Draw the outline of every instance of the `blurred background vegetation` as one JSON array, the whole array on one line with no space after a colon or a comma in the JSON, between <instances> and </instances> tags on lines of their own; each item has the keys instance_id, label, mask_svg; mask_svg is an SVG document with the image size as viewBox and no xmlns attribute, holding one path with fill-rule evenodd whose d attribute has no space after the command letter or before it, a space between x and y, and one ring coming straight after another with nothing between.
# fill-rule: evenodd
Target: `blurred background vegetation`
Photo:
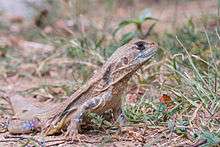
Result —
<instances>
[{"instance_id":1,"label":"blurred background vegetation","mask_svg":"<svg viewBox=\"0 0 220 147\"><path fill-rule=\"evenodd\" d=\"M32 94L38 101L47 101L60 102L75 91L79 87L91 76L92 72L100 67L117 48L136 38L151 40L159 44L159 49L155 59L149 64L144 66L131 80L127 91L124 97L124 112L127 119L130 123L148 123L149 127L154 128L163 127L168 129L166 133L170 134L174 133L192 142L203 140L207 144L218 144L220 140L220 86L220 64L220 0L214 0L104 0L16 0L12 1L0 1L0 90L7 91L16 87L16 91ZM157 139L152 140L148 145L160 144L164 136L160 135ZM96 115L94 119L95 124L100 127L104 120ZM168 138L164 145L176 144ZM2 106L3 115L7 109Z\"/></svg>"}]
</instances>

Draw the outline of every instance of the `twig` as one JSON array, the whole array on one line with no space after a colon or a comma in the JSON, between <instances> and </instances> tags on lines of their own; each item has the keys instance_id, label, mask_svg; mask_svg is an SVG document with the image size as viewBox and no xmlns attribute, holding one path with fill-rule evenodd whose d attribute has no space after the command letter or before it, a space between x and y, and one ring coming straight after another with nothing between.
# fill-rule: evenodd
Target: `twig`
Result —
<instances>
[{"instance_id":1,"label":"twig","mask_svg":"<svg viewBox=\"0 0 220 147\"><path fill-rule=\"evenodd\" d=\"M145 71L151 67L155 67L159 65L165 64L168 60L167 59L157 62L152 63L148 65L143 68L143 71Z\"/></svg>"},{"instance_id":2,"label":"twig","mask_svg":"<svg viewBox=\"0 0 220 147\"><path fill-rule=\"evenodd\" d=\"M220 36L218 32L218 31L217 27L215 30L218 38L220 41Z\"/></svg>"},{"instance_id":3,"label":"twig","mask_svg":"<svg viewBox=\"0 0 220 147\"><path fill-rule=\"evenodd\" d=\"M9 98L8 100L9 97L7 93L6 95L6 93L4 90L0 90L0 97L6 101L7 102L9 102Z\"/></svg>"},{"instance_id":4,"label":"twig","mask_svg":"<svg viewBox=\"0 0 220 147\"><path fill-rule=\"evenodd\" d=\"M49 142L62 141L66 141L66 139L64 138L60 139L56 139L48 140L44 141L48 143Z\"/></svg>"},{"instance_id":5,"label":"twig","mask_svg":"<svg viewBox=\"0 0 220 147\"><path fill-rule=\"evenodd\" d=\"M72 139L60 138L62 139L57 139L47 140L45 141L46 143L53 142L65 141L69 142L74 141L75 142L79 142L92 143L100 143L100 141L92 141L84 140Z\"/></svg>"},{"instance_id":6,"label":"twig","mask_svg":"<svg viewBox=\"0 0 220 147\"><path fill-rule=\"evenodd\" d=\"M194 119L196 119L197 115L197 114L199 110L202 106L203 104L202 103L197 106L199 107L196 107L196 109L193 114L189 121L191 124Z\"/></svg>"},{"instance_id":7,"label":"twig","mask_svg":"<svg viewBox=\"0 0 220 147\"><path fill-rule=\"evenodd\" d=\"M69 64L78 64L85 65L92 68L96 69L100 66L98 66L90 62L77 60L74 60L66 58L60 58L58 59L54 59L48 62L48 64L54 64L58 65Z\"/></svg>"},{"instance_id":8,"label":"twig","mask_svg":"<svg viewBox=\"0 0 220 147\"><path fill-rule=\"evenodd\" d=\"M36 139L28 137L20 136L9 136L7 135L3 137L6 139L11 138L19 139L16 141L21 140L26 140L24 139L29 140L31 140L37 143L38 145L43 146L45 146L41 144L43 143L41 142Z\"/></svg>"},{"instance_id":9,"label":"twig","mask_svg":"<svg viewBox=\"0 0 220 147\"><path fill-rule=\"evenodd\" d=\"M0 140L0 142L17 142L19 140L12 140L14 139L9 140L11 139L7 139L5 140Z\"/></svg>"},{"instance_id":10,"label":"twig","mask_svg":"<svg viewBox=\"0 0 220 147\"><path fill-rule=\"evenodd\" d=\"M13 107L12 107L12 103L11 103L10 96L11 94L5 92L3 90L0 91L0 98L1 98L4 100L9 104L10 108L7 108L12 111L12 114L15 114ZM10 93L12 93L11 91ZM1 92L2 91L2 92Z\"/></svg>"},{"instance_id":11,"label":"twig","mask_svg":"<svg viewBox=\"0 0 220 147\"><path fill-rule=\"evenodd\" d=\"M190 147L199 147L207 143L207 139L203 140L205 139L201 140L199 140L194 144L190 145Z\"/></svg>"},{"instance_id":12,"label":"twig","mask_svg":"<svg viewBox=\"0 0 220 147\"><path fill-rule=\"evenodd\" d=\"M49 144L45 145L48 147L53 146L57 146L66 142L67 141L61 141L63 142L58 142L51 144L47 145Z\"/></svg>"},{"instance_id":13,"label":"twig","mask_svg":"<svg viewBox=\"0 0 220 147\"><path fill-rule=\"evenodd\" d=\"M41 76L41 71L47 62L48 62L54 58L62 54L62 52L57 52L51 55L45 59L43 60L38 63L38 67L36 68L36 72L40 78Z\"/></svg>"}]
</instances>

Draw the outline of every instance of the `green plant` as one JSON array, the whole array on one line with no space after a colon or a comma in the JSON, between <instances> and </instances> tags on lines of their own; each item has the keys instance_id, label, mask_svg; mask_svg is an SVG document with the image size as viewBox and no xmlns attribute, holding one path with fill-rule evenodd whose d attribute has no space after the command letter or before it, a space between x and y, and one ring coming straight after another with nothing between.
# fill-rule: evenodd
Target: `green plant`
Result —
<instances>
[{"instance_id":1,"label":"green plant","mask_svg":"<svg viewBox=\"0 0 220 147\"><path fill-rule=\"evenodd\" d=\"M145 99L145 97L143 97L139 102L134 105L131 105L127 104L123 107L123 111L128 121L134 123L147 122L154 126L157 125L155 124L160 125L164 123L178 111L181 106L182 105L177 105L177 106L173 108L168 110L167 106L159 102L159 103Z\"/></svg>"},{"instance_id":2,"label":"green plant","mask_svg":"<svg viewBox=\"0 0 220 147\"><path fill-rule=\"evenodd\" d=\"M135 25L136 28L137 29L132 32L127 33L122 36L123 40L127 42L133 38L137 36L140 38L147 38L149 36L156 24L155 22L149 26L149 29L145 32L144 33L143 27L142 27L144 23L150 21L150 20L154 21L158 21L156 20L158 19L151 17L150 18L147 10L145 11L143 11L143 12L139 17L132 19L125 20L119 23L118 27L117 27L113 33L113 36L115 36L118 31L124 28L129 25Z\"/></svg>"},{"instance_id":3,"label":"green plant","mask_svg":"<svg viewBox=\"0 0 220 147\"><path fill-rule=\"evenodd\" d=\"M214 144L219 142L219 123L218 117L214 117L220 110L220 97L218 93L220 89L219 83L220 75L219 71L215 62L216 58L213 58L213 60L208 61L194 54L189 52L187 48L183 43L183 42L180 38L176 37L177 42L183 49L184 53L177 55L176 53L172 58L172 59L168 65L166 65L173 73L174 79L177 81L173 81L172 84L167 84L165 87L175 95L176 95L178 103L182 103L183 107L178 113L184 115L188 115L189 117L185 118L189 121L189 125L195 129L194 133L200 136L196 138L201 138L206 139L209 144ZM201 124L195 124L198 120ZM208 41L210 44L208 36L206 36ZM214 56L212 51L210 56ZM204 117L198 117L202 115ZM211 46L208 47L211 48Z\"/></svg>"},{"instance_id":4,"label":"green plant","mask_svg":"<svg viewBox=\"0 0 220 147\"><path fill-rule=\"evenodd\" d=\"M113 126L110 122L105 119L106 118L102 116L94 113L88 113L88 116L91 120L92 125L93 129L104 129L104 130L111 127L112 126Z\"/></svg>"},{"instance_id":5,"label":"green plant","mask_svg":"<svg viewBox=\"0 0 220 147\"><path fill-rule=\"evenodd\" d=\"M200 29L194 24L192 20L189 20L188 24L178 29L176 33L167 33L160 43L161 48L166 52L166 56L162 56L169 62L165 66L160 74L165 75L165 81L161 85L160 90L172 93L172 99L175 105L174 107L168 108L164 105L155 101L150 102L146 99L141 100L140 102L132 106L130 105L125 105L124 110L125 115L128 121L135 123L146 122L155 127L160 126L168 127L169 131L183 137L190 138L194 141L199 140L207 141L203 145L211 145L219 143L220 135L218 114L220 110L220 98L219 94L220 88L219 82L220 78L219 67L219 52L220 46L219 41L220 39L217 31L204 28ZM191 136L188 134L194 134Z\"/></svg>"},{"instance_id":6,"label":"green plant","mask_svg":"<svg viewBox=\"0 0 220 147\"><path fill-rule=\"evenodd\" d=\"M217 36L215 31L213 30L209 30L205 28L199 29L202 27L195 24L192 19L189 19L187 23L179 28L178 27L175 33L169 33L167 32L163 35L159 44L165 49L166 49L172 54L176 54L183 53L185 52L182 47L176 40L176 36L181 40L184 45L188 50L189 53L192 53L203 58L207 59L209 57L206 55L210 55L209 51L211 46L216 57L220 58L220 55L216 47L214 46L219 46L218 36ZM209 40L207 40L206 35L208 36Z\"/></svg>"}]
</instances>

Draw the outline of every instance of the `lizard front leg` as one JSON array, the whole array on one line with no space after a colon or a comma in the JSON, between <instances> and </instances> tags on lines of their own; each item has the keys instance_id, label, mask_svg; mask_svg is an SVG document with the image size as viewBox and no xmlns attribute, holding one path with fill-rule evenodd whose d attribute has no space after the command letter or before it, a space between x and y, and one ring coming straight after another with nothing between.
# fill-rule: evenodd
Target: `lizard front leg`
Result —
<instances>
[{"instance_id":1,"label":"lizard front leg","mask_svg":"<svg viewBox=\"0 0 220 147\"><path fill-rule=\"evenodd\" d=\"M111 92L107 92L103 94L103 95L95 97L87 101L80 107L79 108L71 117L72 117L70 121L70 125L68 126L66 136L72 138L73 138L78 135L80 128L80 126L86 113L91 112L97 113L101 113L108 109L108 102L110 102L112 97Z\"/></svg>"}]
</instances>

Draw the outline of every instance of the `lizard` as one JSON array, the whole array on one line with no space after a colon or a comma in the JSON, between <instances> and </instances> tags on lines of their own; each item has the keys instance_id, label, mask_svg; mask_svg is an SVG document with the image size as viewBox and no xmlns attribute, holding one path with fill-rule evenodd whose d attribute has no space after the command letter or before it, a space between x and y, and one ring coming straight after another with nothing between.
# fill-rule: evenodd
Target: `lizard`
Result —
<instances>
[{"instance_id":1,"label":"lizard","mask_svg":"<svg viewBox=\"0 0 220 147\"><path fill-rule=\"evenodd\" d=\"M131 78L133 74L152 58L155 54L158 47L154 42L150 42L142 40L134 40L118 48L100 69L96 70L91 78L79 89L68 98L68 99L47 111L39 113L33 113L30 119L12 120L8 122L8 131L12 134L16 134L29 133L34 130L39 130L39 128L47 135L52 135L61 132L66 129L66 135L70 137L77 135L80 131L80 127L87 113L90 112L101 114L108 110L112 110L114 118L117 118L121 114L122 96L127 87L129 79Z\"/></svg>"}]
</instances>

